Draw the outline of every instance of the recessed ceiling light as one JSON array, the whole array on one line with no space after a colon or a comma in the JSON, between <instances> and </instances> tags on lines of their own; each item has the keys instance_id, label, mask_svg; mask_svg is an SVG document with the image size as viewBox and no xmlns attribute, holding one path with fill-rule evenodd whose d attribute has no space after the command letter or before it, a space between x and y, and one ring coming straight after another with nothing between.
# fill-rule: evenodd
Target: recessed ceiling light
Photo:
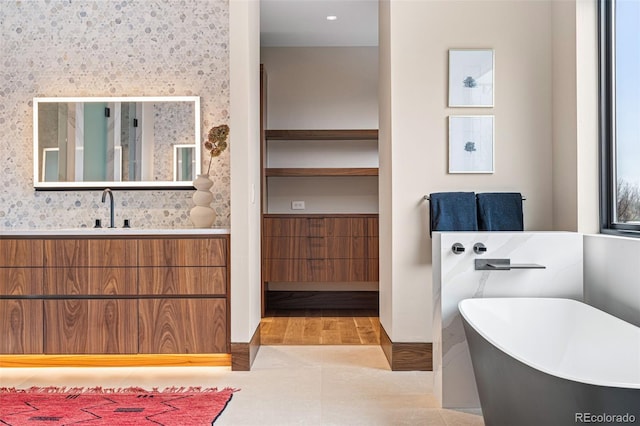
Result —
<instances>
[{"instance_id":1,"label":"recessed ceiling light","mask_svg":"<svg viewBox=\"0 0 640 426\"><path fill-rule=\"evenodd\" d=\"M337 20L337 16L333 15L329 15L325 18L329 21L333 21Z\"/></svg>"}]
</instances>

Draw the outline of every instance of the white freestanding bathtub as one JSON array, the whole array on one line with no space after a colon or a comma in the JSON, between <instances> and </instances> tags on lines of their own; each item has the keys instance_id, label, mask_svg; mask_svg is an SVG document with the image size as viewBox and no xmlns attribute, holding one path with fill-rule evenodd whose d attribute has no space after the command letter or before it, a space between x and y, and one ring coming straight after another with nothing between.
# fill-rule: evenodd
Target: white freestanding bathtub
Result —
<instances>
[{"instance_id":1,"label":"white freestanding bathtub","mask_svg":"<svg viewBox=\"0 0 640 426\"><path fill-rule=\"evenodd\" d=\"M540 298L480 298L462 300L459 306L470 351L484 419L487 426L522 426L596 424L603 425L640 424L640 328L583 303L568 299Z\"/></svg>"}]
</instances>

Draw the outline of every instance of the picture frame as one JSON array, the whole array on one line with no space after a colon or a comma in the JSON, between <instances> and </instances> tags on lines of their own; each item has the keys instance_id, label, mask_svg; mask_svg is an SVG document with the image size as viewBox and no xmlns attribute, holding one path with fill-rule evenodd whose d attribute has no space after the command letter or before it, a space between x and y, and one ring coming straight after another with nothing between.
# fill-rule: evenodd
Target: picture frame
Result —
<instances>
[{"instance_id":1,"label":"picture frame","mask_svg":"<svg viewBox=\"0 0 640 426\"><path fill-rule=\"evenodd\" d=\"M494 49L449 49L449 88L448 107L494 107Z\"/></svg>"},{"instance_id":2,"label":"picture frame","mask_svg":"<svg viewBox=\"0 0 640 426\"><path fill-rule=\"evenodd\" d=\"M449 116L449 161L448 170L450 174L459 173L470 173L487 174L494 173L494 115L476 115L474 116Z\"/></svg>"}]
</instances>

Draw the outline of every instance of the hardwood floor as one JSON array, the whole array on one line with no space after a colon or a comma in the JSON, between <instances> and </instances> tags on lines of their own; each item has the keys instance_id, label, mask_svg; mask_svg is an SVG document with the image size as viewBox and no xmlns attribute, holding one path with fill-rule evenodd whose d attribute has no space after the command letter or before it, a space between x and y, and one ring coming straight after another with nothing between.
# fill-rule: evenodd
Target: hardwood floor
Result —
<instances>
[{"instance_id":1,"label":"hardwood floor","mask_svg":"<svg viewBox=\"0 0 640 426\"><path fill-rule=\"evenodd\" d=\"M365 310L323 310L286 310L268 311L261 322L261 344L266 345L380 345L380 324L377 312Z\"/></svg>"}]
</instances>

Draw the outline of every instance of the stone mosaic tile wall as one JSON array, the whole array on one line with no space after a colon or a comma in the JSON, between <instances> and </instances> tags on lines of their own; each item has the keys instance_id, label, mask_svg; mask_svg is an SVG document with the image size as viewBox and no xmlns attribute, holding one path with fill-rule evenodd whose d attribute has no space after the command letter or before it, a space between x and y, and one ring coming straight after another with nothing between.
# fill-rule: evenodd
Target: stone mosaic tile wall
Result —
<instances>
[{"instance_id":1,"label":"stone mosaic tile wall","mask_svg":"<svg viewBox=\"0 0 640 426\"><path fill-rule=\"evenodd\" d=\"M163 180L173 180L173 167L174 155L173 146L177 144L192 144L194 140L194 130L193 125L194 109L192 103L183 103L159 104L154 107L155 112L153 136L156 148L154 151L154 176Z\"/></svg>"},{"instance_id":2,"label":"stone mosaic tile wall","mask_svg":"<svg viewBox=\"0 0 640 426\"><path fill-rule=\"evenodd\" d=\"M201 99L201 132L203 136L213 126L229 122L228 0L2 0L0 4L0 161L0 233L2 228L38 228L91 226L96 217L108 222L108 206L101 203L101 191L34 191L33 186L33 153L32 98L38 96L156 96L198 95ZM187 213L193 205L191 197L193 191L125 191L115 190L117 226L127 217L134 227L155 228L191 226ZM210 173L213 179L214 207L218 215L216 226L230 226L229 157L233 144L232 128L229 150L214 160ZM208 158L203 155L203 167L208 166Z\"/></svg>"}]
</instances>

